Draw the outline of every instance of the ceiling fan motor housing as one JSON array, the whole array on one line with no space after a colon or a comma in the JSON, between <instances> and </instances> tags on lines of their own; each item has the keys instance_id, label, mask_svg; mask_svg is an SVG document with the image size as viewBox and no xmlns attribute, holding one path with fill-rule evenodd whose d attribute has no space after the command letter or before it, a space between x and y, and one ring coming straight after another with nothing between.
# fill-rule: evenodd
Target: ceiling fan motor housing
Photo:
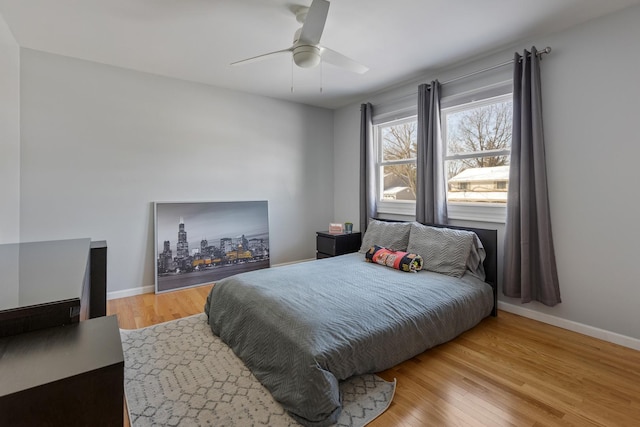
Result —
<instances>
[{"instance_id":1,"label":"ceiling fan motor housing","mask_svg":"<svg viewBox=\"0 0 640 427\"><path fill-rule=\"evenodd\" d=\"M320 49L316 46L306 45L296 46L293 50L293 59L294 63L300 67L307 68L312 68L316 66L320 63L321 57Z\"/></svg>"}]
</instances>

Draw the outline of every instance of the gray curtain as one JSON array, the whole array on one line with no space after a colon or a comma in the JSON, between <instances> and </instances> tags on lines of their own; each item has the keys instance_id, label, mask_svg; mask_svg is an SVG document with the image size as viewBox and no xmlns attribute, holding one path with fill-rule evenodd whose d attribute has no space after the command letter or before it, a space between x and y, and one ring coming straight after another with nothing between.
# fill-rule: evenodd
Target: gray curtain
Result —
<instances>
[{"instance_id":1,"label":"gray curtain","mask_svg":"<svg viewBox=\"0 0 640 427\"><path fill-rule=\"evenodd\" d=\"M440 100L440 83L436 80L429 85L424 83L419 86L418 101L417 163L416 218L418 222L427 223L446 224L448 220L444 168L444 148L441 137Z\"/></svg>"},{"instance_id":2,"label":"gray curtain","mask_svg":"<svg viewBox=\"0 0 640 427\"><path fill-rule=\"evenodd\" d=\"M376 203L377 199L376 194L375 175L375 154L373 138L373 132L372 117L373 107L371 103L361 104L360 150L360 232L365 233L370 218L376 217L377 212Z\"/></svg>"},{"instance_id":3,"label":"gray curtain","mask_svg":"<svg viewBox=\"0 0 640 427\"><path fill-rule=\"evenodd\" d=\"M514 62L513 93L513 128L505 241L505 256L503 293L507 296L520 298L523 303L535 300L551 307L561 302L552 233L547 187L543 130L539 59L534 46L530 52L525 51L523 57L516 52Z\"/></svg>"}]
</instances>

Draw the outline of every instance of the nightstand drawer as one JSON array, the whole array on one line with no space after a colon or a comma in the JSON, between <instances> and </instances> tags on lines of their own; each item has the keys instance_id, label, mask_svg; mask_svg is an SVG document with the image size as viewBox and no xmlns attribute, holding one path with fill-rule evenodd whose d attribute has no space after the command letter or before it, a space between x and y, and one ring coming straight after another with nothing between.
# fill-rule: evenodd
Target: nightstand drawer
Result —
<instances>
[{"instance_id":1,"label":"nightstand drawer","mask_svg":"<svg viewBox=\"0 0 640 427\"><path fill-rule=\"evenodd\" d=\"M318 259L351 253L359 250L361 242L361 233L358 232L346 234L330 234L327 232L317 232L317 257Z\"/></svg>"}]
</instances>

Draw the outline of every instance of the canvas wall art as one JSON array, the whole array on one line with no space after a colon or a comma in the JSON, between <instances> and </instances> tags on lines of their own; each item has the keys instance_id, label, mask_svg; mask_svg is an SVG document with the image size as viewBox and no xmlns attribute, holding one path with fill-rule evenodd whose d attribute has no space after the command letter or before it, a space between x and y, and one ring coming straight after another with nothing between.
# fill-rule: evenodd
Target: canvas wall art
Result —
<instances>
[{"instance_id":1,"label":"canvas wall art","mask_svg":"<svg viewBox=\"0 0 640 427\"><path fill-rule=\"evenodd\" d=\"M239 201L237 202L154 202L155 232L155 289L157 293L212 283L219 279L243 272L270 267L269 249L268 201Z\"/></svg>"}]
</instances>

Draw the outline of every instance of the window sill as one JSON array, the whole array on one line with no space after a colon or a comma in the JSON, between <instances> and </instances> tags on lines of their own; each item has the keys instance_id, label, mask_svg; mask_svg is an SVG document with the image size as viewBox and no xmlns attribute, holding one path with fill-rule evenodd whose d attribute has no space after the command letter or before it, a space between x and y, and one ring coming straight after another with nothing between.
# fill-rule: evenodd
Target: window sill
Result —
<instances>
[{"instance_id":1,"label":"window sill","mask_svg":"<svg viewBox=\"0 0 640 427\"><path fill-rule=\"evenodd\" d=\"M496 223L500 223L504 224L506 221L506 204L469 203L449 203L447 207L449 219Z\"/></svg>"},{"instance_id":2,"label":"window sill","mask_svg":"<svg viewBox=\"0 0 640 427\"><path fill-rule=\"evenodd\" d=\"M465 203L449 203L447 207L449 219L504 224L506 221L506 204ZM378 202L377 212L381 214L406 216L415 218L415 202L383 202Z\"/></svg>"},{"instance_id":3,"label":"window sill","mask_svg":"<svg viewBox=\"0 0 640 427\"><path fill-rule=\"evenodd\" d=\"M377 213L396 215L410 216L415 218L416 210L416 206L415 201L395 201L391 202L387 201L378 201L377 208Z\"/></svg>"}]
</instances>

